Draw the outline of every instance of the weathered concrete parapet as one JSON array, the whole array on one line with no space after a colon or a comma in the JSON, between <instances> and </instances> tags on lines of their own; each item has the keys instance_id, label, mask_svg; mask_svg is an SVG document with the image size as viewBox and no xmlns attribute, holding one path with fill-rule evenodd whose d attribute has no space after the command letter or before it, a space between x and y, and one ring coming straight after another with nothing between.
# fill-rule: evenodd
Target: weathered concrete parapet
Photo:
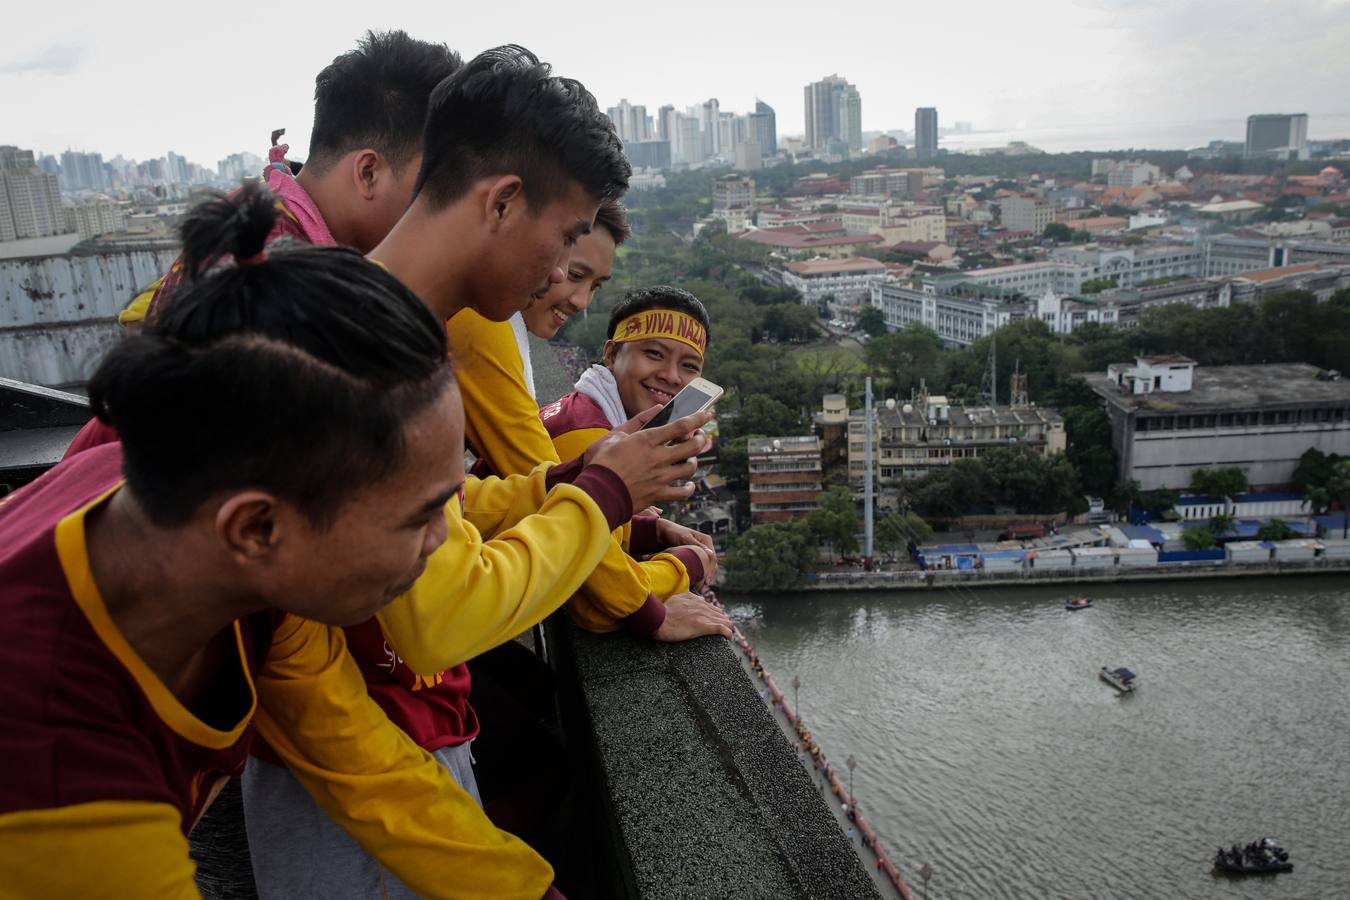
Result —
<instances>
[{"instance_id":1,"label":"weathered concrete parapet","mask_svg":"<svg viewBox=\"0 0 1350 900\"><path fill-rule=\"evenodd\" d=\"M553 626L550 645L564 683L576 691L564 706L564 717L583 717L585 721L568 723L571 736L590 734L591 768L604 783L590 794L600 800L594 834L602 859L597 895L648 900L702 900L706 898L879 898L874 884L737 659L730 643L718 637L677 644L660 644L619 634L595 636L562 622Z\"/></svg>"}]
</instances>

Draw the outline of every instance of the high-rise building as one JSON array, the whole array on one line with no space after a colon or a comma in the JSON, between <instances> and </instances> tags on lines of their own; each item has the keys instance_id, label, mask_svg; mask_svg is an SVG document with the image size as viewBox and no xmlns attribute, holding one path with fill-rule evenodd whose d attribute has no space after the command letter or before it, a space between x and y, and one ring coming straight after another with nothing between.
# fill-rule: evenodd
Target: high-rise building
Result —
<instances>
[{"instance_id":1,"label":"high-rise building","mask_svg":"<svg viewBox=\"0 0 1350 900\"><path fill-rule=\"evenodd\" d=\"M1294 114L1261 114L1248 116L1245 152L1246 157L1277 156L1283 158L1308 159L1307 138L1308 117L1306 113Z\"/></svg>"},{"instance_id":2,"label":"high-rise building","mask_svg":"<svg viewBox=\"0 0 1350 900\"><path fill-rule=\"evenodd\" d=\"M66 232L77 232L81 241L101 235L126 230L126 216L117 203L105 196L86 196L67 200L64 209Z\"/></svg>"},{"instance_id":3,"label":"high-rise building","mask_svg":"<svg viewBox=\"0 0 1350 900\"><path fill-rule=\"evenodd\" d=\"M62 208L58 176L44 172L38 168L32 152L12 146L0 146L0 241L44 237L65 232L65 216Z\"/></svg>"},{"instance_id":4,"label":"high-rise building","mask_svg":"<svg viewBox=\"0 0 1350 900\"><path fill-rule=\"evenodd\" d=\"M672 105L667 104L660 107L658 111L656 125L656 139L667 141L674 145L678 131L676 120L678 114Z\"/></svg>"},{"instance_id":5,"label":"high-rise building","mask_svg":"<svg viewBox=\"0 0 1350 900\"><path fill-rule=\"evenodd\" d=\"M165 158L166 169L170 183L179 184L190 184L191 178L187 160L173 151L169 151Z\"/></svg>"},{"instance_id":6,"label":"high-rise building","mask_svg":"<svg viewBox=\"0 0 1350 900\"><path fill-rule=\"evenodd\" d=\"M923 160L936 158L938 150L938 114L935 107L916 108L915 119L915 151L918 159Z\"/></svg>"},{"instance_id":7,"label":"high-rise building","mask_svg":"<svg viewBox=\"0 0 1350 900\"><path fill-rule=\"evenodd\" d=\"M847 144L850 156L856 157L862 153L861 99L856 87L849 85L839 94L838 102L839 125L837 135L839 139Z\"/></svg>"},{"instance_id":8,"label":"high-rise building","mask_svg":"<svg viewBox=\"0 0 1350 900\"><path fill-rule=\"evenodd\" d=\"M660 171L670 170L672 162L671 145L669 141L659 140L647 140L643 141L625 141L623 147L624 154L635 170L648 169Z\"/></svg>"},{"instance_id":9,"label":"high-rise building","mask_svg":"<svg viewBox=\"0 0 1350 900\"><path fill-rule=\"evenodd\" d=\"M819 81L806 85L805 92L806 145L813 150L827 150L832 140L839 139L851 148L853 142L845 129L851 129L855 122L857 127L857 149L861 151L861 100L856 88L844 78L835 73Z\"/></svg>"},{"instance_id":10,"label":"high-rise building","mask_svg":"<svg viewBox=\"0 0 1350 900\"><path fill-rule=\"evenodd\" d=\"M737 144L735 150L735 169L743 171L755 171L763 167L763 156L760 146L757 141L750 139Z\"/></svg>"},{"instance_id":11,"label":"high-rise building","mask_svg":"<svg viewBox=\"0 0 1350 900\"><path fill-rule=\"evenodd\" d=\"M721 117L719 101L715 98L711 98L698 108L700 128L703 135L703 149L702 158L707 158L721 154L720 127Z\"/></svg>"},{"instance_id":12,"label":"high-rise building","mask_svg":"<svg viewBox=\"0 0 1350 900\"><path fill-rule=\"evenodd\" d=\"M757 101L754 113L750 114L753 135L763 157L775 157L777 153L776 115L772 107L762 101Z\"/></svg>"},{"instance_id":13,"label":"high-rise building","mask_svg":"<svg viewBox=\"0 0 1350 900\"><path fill-rule=\"evenodd\" d=\"M607 114L613 123L620 139L625 142L650 140L652 136L652 119L647 115L645 105L632 105L625 99L621 99L618 106L608 108Z\"/></svg>"},{"instance_id":14,"label":"high-rise building","mask_svg":"<svg viewBox=\"0 0 1350 900\"><path fill-rule=\"evenodd\" d=\"M103 191L111 188L106 175L102 156L98 153L89 153L67 150L61 156L61 184L67 191Z\"/></svg>"},{"instance_id":15,"label":"high-rise building","mask_svg":"<svg viewBox=\"0 0 1350 900\"><path fill-rule=\"evenodd\" d=\"M676 123L678 130L675 150L674 154L676 163L688 166L699 165L706 157L704 150L703 133L698 116L676 115Z\"/></svg>"}]
</instances>

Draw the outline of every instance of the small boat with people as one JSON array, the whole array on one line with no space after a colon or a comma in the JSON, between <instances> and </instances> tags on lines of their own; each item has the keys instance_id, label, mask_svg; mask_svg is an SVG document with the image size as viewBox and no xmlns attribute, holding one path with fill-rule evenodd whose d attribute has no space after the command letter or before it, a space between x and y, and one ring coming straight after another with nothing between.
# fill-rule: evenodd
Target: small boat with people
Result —
<instances>
[{"instance_id":1,"label":"small boat with people","mask_svg":"<svg viewBox=\"0 0 1350 900\"><path fill-rule=\"evenodd\" d=\"M1092 604L1088 598L1080 596L1075 596L1065 601L1065 608L1068 610L1076 610L1089 608Z\"/></svg>"},{"instance_id":2,"label":"small boat with people","mask_svg":"<svg viewBox=\"0 0 1350 900\"><path fill-rule=\"evenodd\" d=\"M1294 865L1289 860L1289 854L1271 837L1263 837L1242 847L1235 843L1229 848L1219 847L1214 860L1214 868L1216 872L1237 876L1263 875L1291 871Z\"/></svg>"},{"instance_id":3,"label":"small boat with people","mask_svg":"<svg viewBox=\"0 0 1350 900\"><path fill-rule=\"evenodd\" d=\"M1127 668L1119 667L1114 669L1103 666L1099 674L1100 678L1122 693L1133 692L1136 686L1137 675Z\"/></svg>"}]
</instances>

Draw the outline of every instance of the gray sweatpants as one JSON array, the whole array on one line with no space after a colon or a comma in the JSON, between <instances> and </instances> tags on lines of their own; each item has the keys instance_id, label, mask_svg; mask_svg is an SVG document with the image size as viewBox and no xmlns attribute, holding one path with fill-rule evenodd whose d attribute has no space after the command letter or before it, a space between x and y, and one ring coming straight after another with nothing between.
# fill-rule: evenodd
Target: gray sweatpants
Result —
<instances>
[{"instance_id":1,"label":"gray sweatpants","mask_svg":"<svg viewBox=\"0 0 1350 900\"><path fill-rule=\"evenodd\" d=\"M287 768L249 758L241 781L246 827L252 866L260 900L291 900L295 898L392 898L412 900L419 896L383 867L323 811ZM481 807L481 802L471 765L469 744L435 750L432 754Z\"/></svg>"}]
</instances>

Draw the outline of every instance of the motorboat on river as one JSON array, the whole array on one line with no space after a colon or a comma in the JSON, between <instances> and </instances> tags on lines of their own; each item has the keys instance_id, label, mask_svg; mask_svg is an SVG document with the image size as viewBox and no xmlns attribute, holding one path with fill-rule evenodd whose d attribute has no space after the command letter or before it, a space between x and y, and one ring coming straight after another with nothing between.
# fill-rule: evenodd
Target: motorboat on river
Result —
<instances>
[{"instance_id":1,"label":"motorboat on river","mask_svg":"<svg viewBox=\"0 0 1350 900\"><path fill-rule=\"evenodd\" d=\"M1100 678L1122 693L1134 692L1138 676L1127 668L1121 667L1113 669L1103 666L1099 674Z\"/></svg>"},{"instance_id":2,"label":"motorboat on river","mask_svg":"<svg viewBox=\"0 0 1350 900\"><path fill-rule=\"evenodd\" d=\"M1085 609L1091 607L1092 603L1088 598L1078 596L1068 599L1065 603L1065 609L1070 610Z\"/></svg>"},{"instance_id":3,"label":"motorboat on river","mask_svg":"<svg viewBox=\"0 0 1350 900\"><path fill-rule=\"evenodd\" d=\"M1236 843L1229 849L1219 848L1214 859L1214 868L1216 872L1238 876L1261 875L1291 871L1293 867L1288 854L1273 838L1264 837L1241 848Z\"/></svg>"}]
</instances>

